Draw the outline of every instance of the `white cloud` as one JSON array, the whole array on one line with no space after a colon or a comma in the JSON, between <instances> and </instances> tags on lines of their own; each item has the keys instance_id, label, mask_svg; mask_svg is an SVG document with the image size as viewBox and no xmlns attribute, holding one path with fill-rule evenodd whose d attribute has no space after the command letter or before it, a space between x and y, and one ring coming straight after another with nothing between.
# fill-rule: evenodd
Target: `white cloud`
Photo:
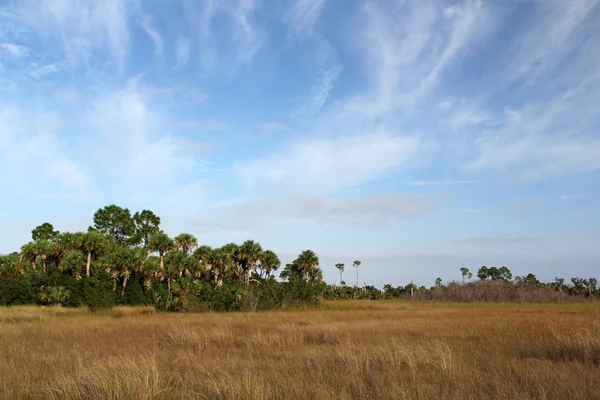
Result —
<instances>
[{"instance_id":1,"label":"white cloud","mask_svg":"<svg viewBox=\"0 0 600 400\"><path fill-rule=\"evenodd\" d=\"M255 126L261 129L273 131L282 131L289 130L288 126L284 124L272 121L268 122L262 123L258 124Z\"/></svg>"},{"instance_id":2,"label":"white cloud","mask_svg":"<svg viewBox=\"0 0 600 400\"><path fill-rule=\"evenodd\" d=\"M600 15L599 0L573 0L569 1L532 1L536 14L536 19L534 23L529 24L529 28L509 50L511 60L509 70L511 81L523 77L529 80L534 80L544 73L556 67L558 63L570 54L573 49L586 39L586 36L594 32L597 28L597 22Z\"/></svg>"},{"instance_id":3,"label":"white cloud","mask_svg":"<svg viewBox=\"0 0 600 400\"><path fill-rule=\"evenodd\" d=\"M229 204L224 207L217 208L215 212L224 211L220 220L228 226L240 228L245 224L256 227L267 226L282 226L287 224L291 221L307 221L321 226L362 228L371 227L379 228L392 226L402 220L416 218L435 211L439 208L430 202L436 197L423 195L383 193L368 196L345 198L329 198L317 196L301 195L296 195L270 200L259 200Z\"/></svg>"},{"instance_id":4,"label":"white cloud","mask_svg":"<svg viewBox=\"0 0 600 400\"><path fill-rule=\"evenodd\" d=\"M210 0L198 1L184 0L183 5L188 24L200 34L202 47L202 64L205 69L213 69L216 65L218 52L222 51L220 44L214 37L212 21L219 13L224 13L228 18L228 32L235 48L235 56L238 62L245 63L250 62L258 51L263 47L267 40L267 33L254 20L254 15L260 2L256 0L234 0L225 2Z\"/></svg>"},{"instance_id":5,"label":"white cloud","mask_svg":"<svg viewBox=\"0 0 600 400\"><path fill-rule=\"evenodd\" d=\"M480 182L476 180L451 180L433 181L423 180L421 181L411 181L410 180L409 185L414 186L426 186L449 185L454 185L475 184Z\"/></svg>"},{"instance_id":6,"label":"white cloud","mask_svg":"<svg viewBox=\"0 0 600 400\"><path fill-rule=\"evenodd\" d=\"M129 20L132 14L137 10L138 0L107 0L103 1L87 0L49 0L41 2L32 0L25 0L15 4L13 11L15 20L22 25L21 30L32 32L48 41L53 41L62 51L71 65L84 65L89 66L96 58L104 56L104 50L108 50L115 65L119 68L123 67L129 52Z\"/></svg>"},{"instance_id":7,"label":"white cloud","mask_svg":"<svg viewBox=\"0 0 600 400\"><path fill-rule=\"evenodd\" d=\"M141 19L140 23L143 29L146 33L152 40L154 44L155 50L156 55L162 55L163 51L163 40L161 36L152 24L152 19L149 15L144 15Z\"/></svg>"},{"instance_id":8,"label":"white cloud","mask_svg":"<svg viewBox=\"0 0 600 400\"><path fill-rule=\"evenodd\" d=\"M487 13L480 1L468 0L457 5L444 8L434 1L425 0L417 2L396 1L379 3L373 2L363 3L359 24L359 34L357 41L360 46L366 72L371 79L373 86L370 92L355 96L346 106L347 112L351 114L358 113L372 117L387 113L402 107L409 107L424 99L438 82L440 76L454 61L462 53L487 33L489 24Z\"/></svg>"},{"instance_id":9,"label":"white cloud","mask_svg":"<svg viewBox=\"0 0 600 400\"><path fill-rule=\"evenodd\" d=\"M582 199L583 197L582 195L574 194L564 194L558 196L559 200L564 201L568 201Z\"/></svg>"},{"instance_id":10,"label":"white cloud","mask_svg":"<svg viewBox=\"0 0 600 400\"><path fill-rule=\"evenodd\" d=\"M325 0L294 0L289 2L289 5L283 16L283 19L288 25L293 34L301 38L312 36L314 27L320 17L324 7Z\"/></svg>"},{"instance_id":11,"label":"white cloud","mask_svg":"<svg viewBox=\"0 0 600 400\"><path fill-rule=\"evenodd\" d=\"M74 103L78 100L79 94L75 89L63 89L55 92L53 98L54 96L54 99L60 102L67 103Z\"/></svg>"},{"instance_id":12,"label":"white cloud","mask_svg":"<svg viewBox=\"0 0 600 400\"><path fill-rule=\"evenodd\" d=\"M57 114L23 110L17 108L4 106L0 114L0 147L4 150L0 162L1 170L11 172L0 176L0 182L7 194L16 191L24 196L38 196L44 191L52 190L75 191L83 190L88 183L85 171L76 163L74 155L67 148L62 141L60 134L63 128L62 120Z\"/></svg>"},{"instance_id":13,"label":"white cloud","mask_svg":"<svg viewBox=\"0 0 600 400\"><path fill-rule=\"evenodd\" d=\"M419 149L419 142L416 138L406 137L396 137L384 132L375 132L352 136L322 139L317 138L294 141L285 148L264 158L238 164L235 169L237 176L250 187L268 186L271 190L301 193L329 193L371 180L390 172L395 168L400 167Z\"/></svg>"},{"instance_id":14,"label":"white cloud","mask_svg":"<svg viewBox=\"0 0 600 400\"><path fill-rule=\"evenodd\" d=\"M179 67L186 66L188 62L190 55L190 40L183 36L178 35L176 46L176 63L175 68Z\"/></svg>"},{"instance_id":15,"label":"white cloud","mask_svg":"<svg viewBox=\"0 0 600 400\"><path fill-rule=\"evenodd\" d=\"M40 79L46 75L58 72L62 69L61 68L58 64L54 63L55 64L50 64L39 67L34 67L29 74L34 78L38 80Z\"/></svg>"},{"instance_id":16,"label":"white cloud","mask_svg":"<svg viewBox=\"0 0 600 400\"><path fill-rule=\"evenodd\" d=\"M0 54L6 57L22 58L28 54L27 48L23 46L11 43L0 43Z\"/></svg>"}]
</instances>

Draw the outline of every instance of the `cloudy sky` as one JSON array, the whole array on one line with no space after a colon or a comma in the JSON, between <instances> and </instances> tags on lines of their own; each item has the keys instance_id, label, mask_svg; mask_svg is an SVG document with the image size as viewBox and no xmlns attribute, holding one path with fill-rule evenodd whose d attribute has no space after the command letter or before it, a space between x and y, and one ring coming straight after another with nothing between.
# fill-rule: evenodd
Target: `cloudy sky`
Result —
<instances>
[{"instance_id":1,"label":"cloudy sky","mask_svg":"<svg viewBox=\"0 0 600 400\"><path fill-rule=\"evenodd\" d=\"M600 205L597 200L600 179L600 0L447 1L443 0L227 0L1 0L0 13L0 252L11 252L30 239L30 229L47 220L60 230L86 230L97 208L114 203L133 210L151 209L161 216L166 233L193 232L203 244L216 245L253 238L288 261L307 247L319 253L326 280L336 280L335 262L346 262L346 280L354 283L353 259L362 260L360 283L431 284L435 278L460 279L459 267L508 266L515 275L533 272L543 278L597 275L600 258Z\"/></svg>"}]
</instances>

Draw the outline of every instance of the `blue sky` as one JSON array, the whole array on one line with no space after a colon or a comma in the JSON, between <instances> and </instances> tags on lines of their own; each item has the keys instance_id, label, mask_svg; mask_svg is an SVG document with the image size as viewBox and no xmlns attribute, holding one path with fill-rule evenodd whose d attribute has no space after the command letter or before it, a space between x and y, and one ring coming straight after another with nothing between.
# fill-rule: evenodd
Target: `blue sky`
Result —
<instances>
[{"instance_id":1,"label":"blue sky","mask_svg":"<svg viewBox=\"0 0 600 400\"><path fill-rule=\"evenodd\" d=\"M435 278L460 279L459 267L508 266L515 275L532 272L543 278L596 275L600 259L598 194L600 162L600 0L521 0L517 1L271 0L104 0L1 0L0 15L0 252L15 251L30 238L30 229L47 220L60 230L86 230L97 208L114 203L134 210L151 209L160 215L167 233L193 232L202 244L217 245L254 238L289 261L306 247L319 253L326 280L336 280L335 262L347 263L347 280L353 282L352 260L362 260L360 283L431 284Z\"/></svg>"}]
</instances>

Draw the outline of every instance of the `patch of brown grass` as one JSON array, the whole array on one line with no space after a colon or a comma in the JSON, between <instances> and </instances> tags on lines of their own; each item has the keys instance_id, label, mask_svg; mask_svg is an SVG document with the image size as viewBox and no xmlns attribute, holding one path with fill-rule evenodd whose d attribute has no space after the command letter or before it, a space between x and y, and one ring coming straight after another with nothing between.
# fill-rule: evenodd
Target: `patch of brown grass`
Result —
<instances>
[{"instance_id":1,"label":"patch of brown grass","mask_svg":"<svg viewBox=\"0 0 600 400\"><path fill-rule=\"evenodd\" d=\"M528 399L600 398L600 306L593 303L560 306L497 304L492 306L428 305L399 302L337 302L317 310L216 314L156 314L146 309L120 308L101 313L45 308L18 308L0 309L0 398L47 399L359 399Z\"/></svg>"}]
</instances>

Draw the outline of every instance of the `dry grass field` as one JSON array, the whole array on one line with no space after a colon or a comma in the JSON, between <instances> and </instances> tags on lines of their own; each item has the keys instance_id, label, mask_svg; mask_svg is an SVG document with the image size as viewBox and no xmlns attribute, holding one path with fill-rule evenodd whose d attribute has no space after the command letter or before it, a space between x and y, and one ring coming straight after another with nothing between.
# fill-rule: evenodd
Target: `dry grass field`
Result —
<instances>
[{"instance_id":1,"label":"dry grass field","mask_svg":"<svg viewBox=\"0 0 600 400\"><path fill-rule=\"evenodd\" d=\"M159 314L150 309L123 308L97 313L74 309L18 307L0 309L0 399L171 399L584 399L600 399L600 306L596 303L521 304L433 304L392 301L329 303L317 310L282 311L259 313L206 314Z\"/></svg>"}]
</instances>

